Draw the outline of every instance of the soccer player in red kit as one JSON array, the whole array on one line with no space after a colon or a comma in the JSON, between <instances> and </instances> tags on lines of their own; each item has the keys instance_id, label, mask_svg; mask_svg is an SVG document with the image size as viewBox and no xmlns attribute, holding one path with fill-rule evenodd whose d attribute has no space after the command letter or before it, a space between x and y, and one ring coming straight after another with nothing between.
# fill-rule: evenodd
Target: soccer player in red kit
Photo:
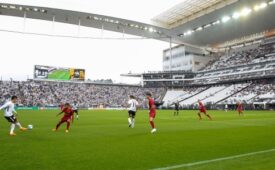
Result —
<instances>
[{"instance_id":1,"label":"soccer player in red kit","mask_svg":"<svg viewBox=\"0 0 275 170\"><path fill-rule=\"evenodd\" d=\"M239 116L243 115L243 106L241 102L238 102L237 105L237 109Z\"/></svg>"},{"instance_id":2,"label":"soccer player in red kit","mask_svg":"<svg viewBox=\"0 0 275 170\"><path fill-rule=\"evenodd\" d=\"M152 94L150 93L146 93L146 98L148 99L149 113L149 118L150 124L152 128L151 133L154 133L158 130L155 128L154 119L156 115L156 107L154 99L152 98Z\"/></svg>"},{"instance_id":3,"label":"soccer player in red kit","mask_svg":"<svg viewBox=\"0 0 275 170\"><path fill-rule=\"evenodd\" d=\"M62 114L63 112L64 114L64 115L61 119L59 123L57 124L55 129L53 129L53 131L57 131L61 124L65 123L66 121L67 123L67 127L65 132L68 133L69 131L71 121L73 121L74 115L73 117L74 112L71 107L69 103L66 103L64 106L63 110L59 113L58 112L57 116Z\"/></svg>"},{"instance_id":4,"label":"soccer player in red kit","mask_svg":"<svg viewBox=\"0 0 275 170\"><path fill-rule=\"evenodd\" d=\"M207 115L206 109L202 102L199 100L198 99L199 110L198 114L199 118L199 120L202 120L201 113L205 114L211 121L212 119L211 117L208 113Z\"/></svg>"}]
</instances>

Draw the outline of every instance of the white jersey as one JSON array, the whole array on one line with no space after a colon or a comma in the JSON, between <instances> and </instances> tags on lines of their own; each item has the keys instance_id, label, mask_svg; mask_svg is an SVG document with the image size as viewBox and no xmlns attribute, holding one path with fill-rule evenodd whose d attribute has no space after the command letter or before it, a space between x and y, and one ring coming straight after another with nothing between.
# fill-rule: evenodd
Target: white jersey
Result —
<instances>
[{"instance_id":1,"label":"white jersey","mask_svg":"<svg viewBox=\"0 0 275 170\"><path fill-rule=\"evenodd\" d=\"M136 112L138 103L135 99L130 99L128 102L129 106L128 110Z\"/></svg>"},{"instance_id":2,"label":"white jersey","mask_svg":"<svg viewBox=\"0 0 275 170\"><path fill-rule=\"evenodd\" d=\"M13 113L17 113L14 108L14 106L15 106L13 102L10 101L4 104L4 105L0 107L0 110L4 109L5 113L4 116L7 117L13 116Z\"/></svg>"},{"instance_id":3,"label":"white jersey","mask_svg":"<svg viewBox=\"0 0 275 170\"><path fill-rule=\"evenodd\" d=\"M73 104L72 107L73 110L78 110L78 108L77 104Z\"/></svg>"}]
</instances>

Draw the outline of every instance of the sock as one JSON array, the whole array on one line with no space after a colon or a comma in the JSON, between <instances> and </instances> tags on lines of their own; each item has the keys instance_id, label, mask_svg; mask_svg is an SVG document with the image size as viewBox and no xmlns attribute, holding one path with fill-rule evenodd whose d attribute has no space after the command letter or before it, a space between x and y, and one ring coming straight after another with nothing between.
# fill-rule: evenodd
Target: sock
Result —
<instances>
[{"instance_id":1,"label":"sock","mask_svg":"<svg viewBox=\"0 0 275 170\"><path fill-rule=\"evenodd\" d=\"M153 130L155 127L154 122L152 121L150 121L150 124Z\"/></svg>"},{"instance_id":2,"label":"sock","mask_svg":"<svg viewBox=\"0 0 275 170\"><path fill-rule=\"evenodd\" d=\"M70 126L70 122L67 122L67 130L69 130Z\"/></svg>"},{"instance_id":3,"label":"sock","mask_svg":"<svg viewBox=\"0 0 275 170\"><path fill-rule=\"evenodd\" d=\"M11 124L10 132L11 133L9 134L14 133L15 125L16 124Z\"/></svg>"},{"instance_id":4,"label":"sock","mask_svg":"<svg viewBox=\"0 0 275 170\"><path fill-rule=\"evenodd\" d=\"M212 120L211 116L208 114L207 113L207 117L211 120Z\"/></svg>"},{"instance_id":5,"label":"sock","mask_svg":"<svg viewBox=\"0 0 275 170\"><path fill-rule=\"evenodd\" d=\"M129 124L132 124L131 118L129 116L128 120Z\"/></svg>"},{"instance_id":6,"label":"sock","mask_svg":"<svg viewBox=\"0 0 275 170\"><path fill-rule=\"evenodd\" d=\"M135 123L135 119L133 117L132 119L132 127L134 127Z\"/></svg>"},{"instance_id":7,"label":"sock","mask_svg":"<svg viewBox=\"0 0 275 170\"><path fill-rule=\"evenodd\" d=\"M22 128L21 124L18 122L15 124L20 128Z\"/></svg>"},{"instance_id":8,"label":"sock","mask_svg":"<svg viewBox=\"0 0 275 170\"><path fill-rule=\"evenodd\" d=\"M198 113L199 118L202 119L201 115L202 114Z\"/></svg>"}]
</instances>

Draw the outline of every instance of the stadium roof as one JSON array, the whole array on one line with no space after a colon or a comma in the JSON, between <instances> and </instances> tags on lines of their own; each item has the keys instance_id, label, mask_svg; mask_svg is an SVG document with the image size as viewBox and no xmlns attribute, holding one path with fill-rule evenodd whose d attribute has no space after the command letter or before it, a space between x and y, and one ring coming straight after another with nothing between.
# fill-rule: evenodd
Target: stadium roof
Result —
<instances>
[{"instance_id":1,"label":"stadium roof","mask_svg":"<svg viewBox=\"0 0 275 170\"><path fill-rule=\"evenodd\" d=\"M156 16L152 19L155 23L165 27L168 28L175 27L197 18L206 14L207 14L231 4L236 2L239 0L182 0L182 2L178 4Z\"/></svg>"},{"instance_id":2,"label":"stadium roof","mask_svg":"<svg viewBox=\"0 0 275 170\"><path fill-rule=\"evenodd\" d=\"M152 24L151 19L155 16L181 2L183 0L161 0L163 1L157 0L117 0L113 1L109 0L0 0L0 3L8 3L25 5L32 6L36 6L52 8L60 9L90 13L108 16L129 20L140 22L148 24Z\"/></svg>"},{"instance_id":3,"label":"stadium roof","mask_svg":"<svg viewBox=\"0 0 275 170\"><path fill-rule=\"evenodd\" d=\"M142 1L119 0L115 1L103 0L99 1L91 0L83 0L79 1L75 0L58 0L52 1L42 0L38 1L30 0L2 0L0 3L0 15L23 17L71 24L107 30L141 37L150 38L166 41L172 40L172 42L180 44L190 44L198 46L209 46L238 38L265 31L275 29L275 24L274 20L275 12L275 0L170 0L165 2L159 2L158 0ZM150 23L150 18L153 19L154 23Z\"/></svg>"},{"instance_id":4,"label":"stadium roof","mask_svg":"<svg viewBox=\"0 0 275 170\"><path fill-rule=\"evenodd\" d=\"M223 43L223 42L266 31L274 30L275 26L274 18L275 14L275 0L264 1L262 0L239 0L239 1L212 12L173 28L171 32L180 36L182 36L184 42L201 46L211 46L211 45Z\"/></svg>"}]
</instances>

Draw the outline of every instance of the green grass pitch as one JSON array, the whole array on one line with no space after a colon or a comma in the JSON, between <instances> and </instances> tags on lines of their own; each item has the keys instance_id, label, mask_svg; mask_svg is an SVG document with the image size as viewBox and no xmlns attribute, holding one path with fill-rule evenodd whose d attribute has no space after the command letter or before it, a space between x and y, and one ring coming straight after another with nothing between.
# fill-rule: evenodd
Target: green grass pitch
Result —
<instances>
[{"instance_id":1,"label":"green grass pitch","mask_svg":"<svg viewBox=\"0 0 275 170\"><path fill-rule=\"evenodd\" d=\"M275 113L271 111L246 111L244 117L239 117L235 111L231 111L227 113L223 111L208 111L214 117L214 121L210 121L205 118L201 121L197 120L196 111L181 111L180 116L176 117L173 116L173 111L158 111L155 122L158 130L156 134L150 134L150 127L148 121L148 115L147 111L138 111L136 121L136 126L134 129L128 128L126 111L80 111L80 119L74 122L69 133L65 134L65 123L57 133L51 131L61 117L54 117L58 111L44 111L19 111L19 119L23 125L33 124L35 129L24 132L16 130L17 136L11 137L8 135L9 125L4 118L0 119L0 169L7 170L69 170L73 169L106 170L112 169L119 170L144 170L177 165L215 159L271 149L275 149ZM275 151L259 154L187 167L179 168L185 170L234 170L238 169L247 170L270 170L275 169Z\"/></svg>"},{"instance_id":2,"label":"green grass pitch","mask_svg":"<svg viewBox=\"0 0 275 170\"><path fill-rule=\"evenodd\" d=\"M54 71L48 75L48 79L61 80L69 80L70 78L70 74L68 70L56 70Z\"/></svg>"}]
</instances>

